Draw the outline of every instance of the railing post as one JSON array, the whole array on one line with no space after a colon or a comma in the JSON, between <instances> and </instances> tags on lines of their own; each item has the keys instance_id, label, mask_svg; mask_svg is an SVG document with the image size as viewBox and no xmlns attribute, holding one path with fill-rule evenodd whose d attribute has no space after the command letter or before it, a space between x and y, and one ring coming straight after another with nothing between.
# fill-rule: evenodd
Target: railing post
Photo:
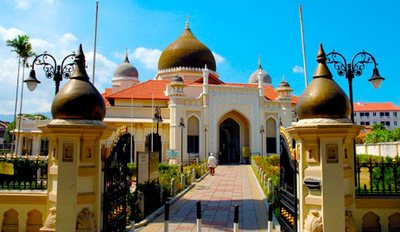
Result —
<instances>
[{"instance_id":1,"label":"railing post","mask_svg":"<svg viewBox=\"0 0 400 232\"><path fill-rule=\"evenodd\" d=\"M234 221L233 232L238 232L239 224L239 205L236 204L234 207Z\"/></svg>"},{"instance_id":2,"label":"railing post","mask_svg":"<svg viewBox=\"0 0 400 232\"><path fill-rule=\"evenodd\" d=\"M273 230L273 208L272 204L269 204L268 211L268 232L272 232Z\"/></svg>"},{"instance_id":3,"label":"railing post","mask_svg":"<svg viewBox=\"0 0 400 232\"><path fill-rule=\"evenodd\" d=\"M167 202L169 201L165 202L164 218L164 232L168 232L169 230L169 202Z\"/></svg>"},{"instance_id":4,"label":"railing post","mask_svg":"<svg viewBox=\"0 0 400 232\"><path fill-rule=\"evenodd\" d=\"M201 203L199 200L197 203L197 217L196 221L197 225L197 232L201 232L201 216L202 218L201 213Z\"/></svg>"}]
</instances>

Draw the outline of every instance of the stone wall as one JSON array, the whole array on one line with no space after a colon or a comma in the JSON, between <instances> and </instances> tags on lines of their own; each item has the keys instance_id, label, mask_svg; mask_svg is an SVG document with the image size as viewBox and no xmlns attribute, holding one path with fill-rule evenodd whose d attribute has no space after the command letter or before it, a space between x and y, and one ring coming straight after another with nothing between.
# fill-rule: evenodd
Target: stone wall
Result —
<instances>
[{"instance_id":1,"label":"stone wall","mask_svg":"<svg viewBox=\"0 0 400 232\"><path fill-rule=\"evenodd\" d=\"M400 153L400 142L389 142L385 143L367 144L357 144L356 147L356 154L367 154L371 155L384 156L384 157L388 156L393 158L399 155Z\"/></svg>"}]
</instances>

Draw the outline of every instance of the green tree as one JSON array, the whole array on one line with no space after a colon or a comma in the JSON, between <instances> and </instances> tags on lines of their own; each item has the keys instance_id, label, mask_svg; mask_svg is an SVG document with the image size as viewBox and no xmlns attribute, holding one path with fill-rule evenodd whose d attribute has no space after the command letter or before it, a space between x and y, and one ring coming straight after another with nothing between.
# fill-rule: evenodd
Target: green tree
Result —
<instances>
[{"instance_id":1,"label":"green tree","mask_svg":"<svg viewBox=\"0 0 400 232\"><path fill-rule=\"evenodd\" d=\"M18 35L17 37L11 40L7 40L6 42L7 46L12 47L11 51L16 53L18 57L18 68L17 72L16 93L15 97L14 118L14 123L16 120L16 116L18 101L18 96L20 80L21 79L21 93L20 110L20 114L22 113L22 109L23 87L22 83L23 84L22 80L20 77L20 67L22 63L22 76L24 76L25 67L26 67L28 58L31 57L35 56L35 54L32 50L32 46L29 40L29 36L27 35ZM15 136L13 133L12 139L13 141L15 140ZM20 127L20 123L19 122L18 128ZM17 147L16 150L14 151L17 151Z\"/></svg>"}]
</instances>

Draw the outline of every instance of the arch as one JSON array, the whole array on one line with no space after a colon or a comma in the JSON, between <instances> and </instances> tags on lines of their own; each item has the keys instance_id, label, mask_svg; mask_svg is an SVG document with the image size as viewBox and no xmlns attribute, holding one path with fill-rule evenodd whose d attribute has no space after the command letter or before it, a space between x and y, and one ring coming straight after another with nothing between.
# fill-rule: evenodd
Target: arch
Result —
<instances>
[{"instance_id":1,"label":"arch","mask_svg":"<svg viewBox=\"0 0 400 232\"><path fill-rule=\"evenodd\" d=\"M194 153L198 154L199 152L199 144L200 126L200 122L198 118L194 115L191 115L187 120L187 152L190 153Z\"/></svg>"},{"instance_id":2,"label":"arch","mask_svg":"<svg viewBox=\"0 0 400 232\"><path fill-rule=\"evenodd\" d=\"M380 220L379 216L374 213L370 211L371 212L366 213L362 218L363 223L362 224L362 231L365 232L380 232L382 231L381 227Z\"/></svg>"},{"instance_id":3,"label":"arch","mask_svg":"<svg viewBox=\"0 0 400 232\"><path fill-rule=\"evenodd\" d=\"M266 143L266 150L267 154L271 154L274 153L274 154L278 153L277 148L277 125L276 120L272 117L268 117L265 122L266 126L266 137L264 142Z\"/></svg>"},{"instance_id":4,"label":"arch","mask_svg":"<svg viewBox=\"0 0 400 232\"><path fill-rule=\"evenodd\" d=\"M3 232L18 232L18 213L17 211L13 209L9 209L3 214L2 229Z\"/></svg>"},{"instance_id":5,"label":"arch","mask_svg":"<svg viewBox=\"0 0 400 232\"><path fill-rule=\"evenodd\" d=\"M249 124L248 120L244 115L239 112L235 110L231 110L225 114L220 118L218 122L217 137L219 152L220 156L222 156L224 151L230 153L230 156L225 158L228 158L227 162L238 162L243 160L243 156L248 154L242 154L242 150L248 150L249 143ZM235 138L230 138L229 145L222 142L228 142L226 137L223 137L228 133ZM225 157L219 157L223 163ZM228 145L229 147L223 147ZM227 148L230 151L226 151Z\"/></svg>"},{"instance_id":6,"label":"arch","mask_svg":"<svg viewBox=\"0 0 400 232\"><path fill-rule=\"evenodd\" d=\"M39 229L43 226L42 221L42 213L36 209L33 209L27 213L26 230L26 232L34 232L39 231Z\"/></svg>"},{"instance_id":7,"label":"arch","mask_svg":"<svg viewBox=\"0 0 400 232\"><path fill-rule=\"evenodd\" d=\"M389 220L388 227L389 232L396 232L400 231L400 213L397 212L388 217Z\"/></svg>"}]
</instances>

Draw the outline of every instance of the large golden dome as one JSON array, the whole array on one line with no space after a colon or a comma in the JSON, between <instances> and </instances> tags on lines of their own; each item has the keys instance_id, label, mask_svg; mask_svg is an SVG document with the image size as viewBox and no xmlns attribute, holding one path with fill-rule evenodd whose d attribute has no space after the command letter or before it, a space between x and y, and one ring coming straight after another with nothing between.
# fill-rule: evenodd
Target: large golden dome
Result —
<instances>
[{"instance_id":1,"label":"large golden dome","mask_svg":"<svg viewBox=\"0 0 400 232\"><path fill-rule=\"evenodd\" d=\"M210 49L198 40L192 33L187 22L184 32L172 43L164 50L160 57L158 65L158 70L163 70L167 69L180 67L199 68L204 68L207 64L207 68L216 71L216 65L214 57Z\"/></svg>"}]
</instances>

